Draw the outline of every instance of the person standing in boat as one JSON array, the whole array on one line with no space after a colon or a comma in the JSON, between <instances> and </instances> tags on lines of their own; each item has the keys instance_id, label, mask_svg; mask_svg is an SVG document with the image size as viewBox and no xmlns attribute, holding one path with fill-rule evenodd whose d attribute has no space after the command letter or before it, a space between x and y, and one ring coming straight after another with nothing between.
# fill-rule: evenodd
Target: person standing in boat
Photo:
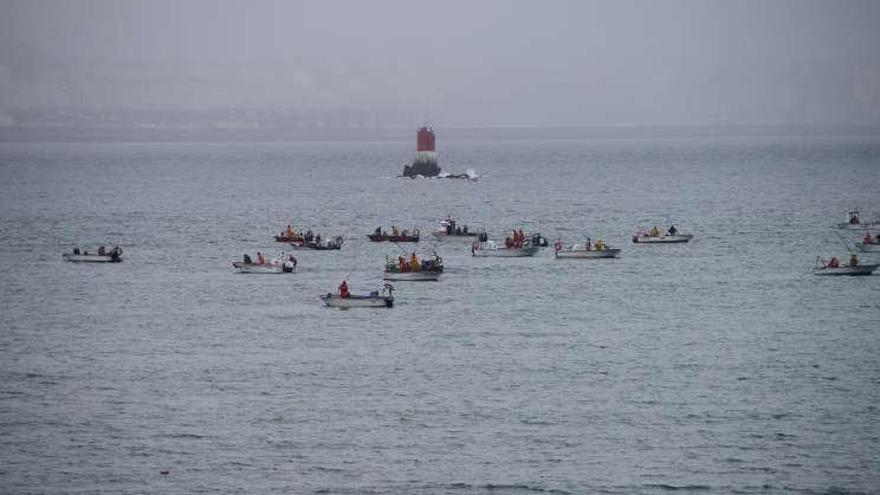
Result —
<instances>
[{"instance_id":1,"label":"person standing in boat","mask_svg":"<svg viewBox=\"0 0 880 495\"><path fill-rule=\"evenodd\" d=\"M673 236L674 236L677 234L677 230L673 223L668 230L668 235Z\"/></svg>"},{"instance_id":2,"label":"person standing in boat","mask_svg":"<svg viewBox=\"0 0 880 495\"><path fill-rule=\"evenodd\" d=\"M103 245L99 247L98 251L98 255L103 256L107 255L106 254L106 249Z\"/></svg>"},{"instance_id":3,"label":"person standing in boat","mask_svg":"<svg viewBox=\"0 0 880 495\"><path fill-rule=\"evenodd\" d=\"M411 258L410 265L412 272L416 272L420 271L421 266L417 256L415 252L413 252Z\"/></svg>"},{"instance_id":4,"label":"person standing in boat","mask_svg":"<svg viewBox=\"0 0 880 495\"><path fill-rule=\"evenodd\" d=\"M650 231L650 236L653 237L659 237L660 233L658 228L655 224Z\"/></svg>"},{"instance_id":5,"label":"person standing in boat","mask_svg":"<svg viewBox=\"0 0 880 495\"><path fill-rule=\"evenodd\" d=\"M850 258L849 262L849 266L852 267L858 267L859 265L859 260L857 255L853 253Z\"/></svg>"},{"instance_id":6,"label":"person standing in boat","mask_svg":"<svg viewBox=\"0 0 880 495\"><path fill-rule=\"evenodd\" d=\"M591 239L588 235L584 244L584 249L587 251L591 251L592 249Z\"/></svg>"},{"instance_id":7,"label":"person standing in boat","mask_svg":"<svg viewBox=\"0 0 880 495\"><path fill-rule=\"evenodd\" d=\"M349 298L350 296L349 288L346 280L343 280L339 287L338 286L339 296L342 298Z\"/></svg>"},{"instance_id":8,"label":"person standing in boat","mask_svg":"<svg viewBox=\"0 0 880 495\"><path fill-rule=\"evenodd\" d=\"M252 261L249 255L248 254L244 254L243 257L243 262L248 265L252 263Z\"/></svg>"},{"instance_id":9,"label":"person standing in boat","mask_svg":"<svg viewBox=\"0 0 880 495\"><path fill-rule=\"evenodd\" d=\"M261 252L257 252L257 256L258 264L260 265L264 265L265 263L265 259L264 254L263 256Z\"/></svg>"}]
</instances>

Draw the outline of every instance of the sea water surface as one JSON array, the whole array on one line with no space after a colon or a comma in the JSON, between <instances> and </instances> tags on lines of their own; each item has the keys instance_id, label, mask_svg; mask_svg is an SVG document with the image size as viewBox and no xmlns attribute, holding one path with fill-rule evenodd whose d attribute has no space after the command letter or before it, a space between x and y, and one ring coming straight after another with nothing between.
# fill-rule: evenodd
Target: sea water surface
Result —
<instances>
[{"instance_id":1,"label":"sea water surface","mask_svg":"<svg viewBox=\"0 0 880 495\"><path fill-rule=\"evenodd\" d=\"M829 278L811 275L816 256L848 256L832 225L845 220L847 209L860 206L865 219L880 211L880 140L877 136L628 139L526 138L441 140L441 165L450 172L473 168L483 176L479 181L395 179L412 152L410 141L202 144L1 144L0 153L0 489L4 493L362 493L391 494L662 493L675 490L712 493L878 493L880 481L880 276ZM624 249L619 260L555 260L549 250L532 259L473 259L467 244L418 243L419 252L440 252L448 269L439 283L398 283L394 309L342 311L323 307L318 298L347 278L355 294L379 288L385 256L403 252L394 244L370 244L365 237L378 226L419 227L424 235L447 213L500 239L516 226L571 243L587 235ZM231 262L258 251L275 255L284 247L271 237L291 222L346 241L340 252L296 252L300 263L294 275L265 276L232 274ZM634 245L629 240L636 227L673 224L696 239L687 245ZM76 246L92 248L120 244L125 262L107 265L64 263L60 255Z\"/></svg>"}]
</instances>

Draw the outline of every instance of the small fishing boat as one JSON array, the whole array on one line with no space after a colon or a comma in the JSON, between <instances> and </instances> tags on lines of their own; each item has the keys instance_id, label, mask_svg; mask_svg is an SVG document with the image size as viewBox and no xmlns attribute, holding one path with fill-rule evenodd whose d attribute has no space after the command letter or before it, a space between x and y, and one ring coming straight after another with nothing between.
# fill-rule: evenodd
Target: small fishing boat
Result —
<instances>
[{"instance_id":1,"label":"small fishing boat","mask_svg":"<svg viewBox=\"0 0 880 495\"><path fill-rule=\"evenodd\" d=\"M858 276L871 275L877 269L880 264L860 264L857 257L853 254L850 265L839 265L837 258L833 258L828 262L817 256L817 263L813 270L814 275L829 276Z\"/></svg>"},{"instance_id":2,"label":"small fishing boat","mask_svg":"<svg viewBox=\"0 0 880 495\"><path fill-rule=\"evenodd\" d=\"M634 235L632 239L633 243L685 243L690 241L693 237L693 235L678 235L663 235L656 237Z\"/></svg>"},{"instance_id":3,"label":"small fishing boat","mask_svg":"<svg viewBox=\"0 0 880 495\"><path fill-rule=\"evenodd\" d=\"M387 257L383 279L389 281L438 281L444 270L442 258L435 254L433 259L418 260L417 258L408 260L403 257L398 257L397 262ZM417 269L413 269L414 263Z\"/></svg>"},{"instance_id":4,"label":"small fishing boat","mask_svg":"<svg viewBox=\"0 0 880 495\"><path fill-rule=\"evenodd\" d=\"M439 241L463 241L467 242L482 241L488 240L487 233L483 230L472 231L467 225L461 226L456 224L456 221L449 217L440 222L440 226L432 231L432 235Z\"/></svg>"},{"instance_id":5,"label":"small fishing boat","mask_svg":"<svg viewBox=\"0 0 880 495\"><path fill-rule=\"evenodd\" d=\"M836 224L838 229L859 230L876 229L880 229L880 220L869 222L861 222L860 213L858 209L853 209L848 211L848 221Z\"/></svg>"},{"instance_id":6,"label":"small fishing boat","mask_svg":"<svg viewBox=\"0 0 880 495\"><path fill-rule=\"evenodd\" d=\"M288 243L295 249L326 250L340 250L344 240L342 236L338 236L334 239L330 240L322 240L320 236L314 237L306 236L306 237L297 241Z\"/></svg>"},{"instance_id":7,"label":"small fishing boat","mask_svg":"<svg viewBox=\"0 0 880 495\"><path fill-rule=\"evenodd\" d=\"M563 248L561 242L557 242L555 246L555 257L558 259L570 258L571 259L592 259L615 258L619 256L621 249L617 248L608 248L600 239L594 246L588 242L574 245L568 248Z\"/></svg>"},{"instance_id":8,"label":"small fishing boat","mask_svg":"<svg viewBox=\"0 0 880 495\"><path fill-rule=\"evenodd\" d=\"M299 242L304 242L304 238L301 234L297 233L290 233L282 232L281 234L274 236L275 240L278 242L292 243Z\"/></svg>"},{"instance_id":9,"label":"small fishing boat","mask_svg":"<svg viewBox=\"0 0 880 495\"><path fill-rule=\"evenodd\" d=\"M291 255L284 261L283 256L264 263L252 263L249 256L245 256L245 261L233 262L232 264L236 273L265 274L273 274L292 273L298 264L296 258Z\"/></svg>"},{"instance_id":10,"label":"small fishing boat","mask_svg":"<svg viewBox=\"0 0 880 495\"><path fill-rule=\"evenodd\" d=\"M483 242L474 242L472 245L472 255L476 257L529 257L533 256L539 252L540 246L527 244L519 247L500 247L493 241L485 241Z\"/></svg>"},{"instance_id":11,"label":"small fishing boat","mask_svg":"<svg viewBox=\"0 0 880 495\"><path fill-rule=\"evenodd\" d=\"M880 264L872 264L860 265L862 264L855 266L845 265L837 267L815 267L812 272L816 275L843 276L855 276L870 275L877 269Z\"/></svg>"},{"instance_id":12,"label":"small fishing boat","mask_svg":"<svg viewBox=\"0 0 880 495\"><path fill-rule=\"evenodd\" d=\"M394 299L393 295L394 287L389 284L385 284L381 292L377 290L372 292L368 295L352 295L342 296L338 294L329 293L320 297L326 306L344 309L361 307L372 308L389 308L393 307Z\"/></svg>"},{"instance_id":13,"label":"small fishing boat","mask_svg":"<svg viewBox=\"0 0 880 495\"><path fill-rule=\"evenodd\" d=\"M122 249L117 246L110 250L104 253L103 248L94 253L90 253L86 251L82 251L78 248L76 248L70 253L65 253L61 256L64 260L72 262L98 262L105 263L122 262Z\"/></svg>"},{"instance_id":14,"label":"small fishing boat","mask_svg":"<svg viewBox=\"0 0 880 495\"><path fill-rule=\"evenodd\" d=\"M278 235L274 236L276 241L279 242L292 243L305 241L304 234L292 226L292 224L288 224L285 230L284 230Z\"/></svg>"},{"instance_id":15,"label":"small fishing boat","mask_svg":"<svg viewBox=\"0 0 880 495\"><path fill-rule=\"evenodd\" d=\"M420 233L418 229L415 229L411 232L405 229L399 232L396 227L392 227L392 232L390 233L382 231L381 228L377 228L372 234L367 235L367 236L371 242L419 242L420 238Z\"/></svg>"},{"instance_id":16,"label":"small fishing boat","mask_svg":"<svg viewBox=\"0 0 880 495\"><path fill-rule=\"evenodd\" d=\"M870 232L866 232L861 243L855 243L855 246L859 249L864 252L876 252L880 251L880 235L872 236Z\"/></svg>"},{"instance_id":17,"label":"small fishing boat","mask_svg":"<svg viewBox=\"0 0 880 495\"><path fill-rule=\"evenodd\" d=\"M673 225L664 235L660 233L655 225L652 229L648 230L641 228L633 235L632 240L633 243L685 243L690 241L694 235L682 234L681 235Z\"/></svg>"}]
</instances>

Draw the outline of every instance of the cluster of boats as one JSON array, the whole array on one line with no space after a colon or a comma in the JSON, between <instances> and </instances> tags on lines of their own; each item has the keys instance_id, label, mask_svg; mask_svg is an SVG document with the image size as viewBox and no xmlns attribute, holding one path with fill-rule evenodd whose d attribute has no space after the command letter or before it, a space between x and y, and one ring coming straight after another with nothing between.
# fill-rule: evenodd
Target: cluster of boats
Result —
<instances>
[{"instance_id":1,"label":"cluster of boats","mask_svg":"<svg viewBox=\"0 0 880 495\"><path fill-rule=\"evenodd\" d=\"M826 260L820 256L816 260L816 264L813 269L814 275L827 276L858 276L871 275L880 265L876 263L862 263L858 256L849 246L844 238L839 236L841 240L850 251L849 264L841 264L840 260L836 257ZM863 252L869 252L880 251L880 235L873 236L868 229L875 228L880 228L880 221L862 222L858 209L848 211L848 221L837 224L838 229L854 231L866 231L861 241L853 245Z\"/></svg>"},{"instance_id":2,"label":"cluster of boats","mask_svg":"<svg viewBox=\"0 0 880 495\"><path fill-rule=\"evenodd\" d=\"M335 295L331 293L320 297L327 306L343 308L362 307L393 307L394 287L386 282L417 281L438 281L444 271L443 259L435 252L430 256L420 258L415 251L408 255L393 257L387 256L383 274L384 286L380 289L364 295L349 294L347 283L343 281ZM486 231L459 224L451 218L446 218L431 233L434 239L441 242L469 242L473 257L532 257L551 245L541 233L529 234L515 228L502 244L489 239ZM609 246L601 239L593 241L588 236L584 241L565 246L560 239L553 244L554 258L559 259L611 259L620 257L621 249ZM242 260L231 263L236 273L281 274L294 272L298 262L294 256L282 253L269 261L259 251L255 260L245 253ZM339 250L343 244L343 237L323 238L309 230L301 232L288 225L286 229L274 237L276 241L286 243L294 249ZM817 275L871 275L880 265L876 263L862 263L855 252L851 250L848 264L842 264L836 256L828 260L818 256L812 272ZM862 223L857 210L850 210L849 221L836 225L840 229L865 231L861 241L853 245L863 252L880 252L880 235L872 235L868 229L876 228L880 231L880 222ZM693 235L680 233L674 225L663 233L655 226L650 229L639 228L632 238L632 243L645 244L687 243L693 239ZM72 252L63 254L63 259L76 262L122 262L122 249L117 246L108 250L102 245L95 253L75 248ZM407 230L392 226L389 233L380 227L367 236L371 242L416 243L420 241L419 229Z\"/></svg>"}]
</instances>

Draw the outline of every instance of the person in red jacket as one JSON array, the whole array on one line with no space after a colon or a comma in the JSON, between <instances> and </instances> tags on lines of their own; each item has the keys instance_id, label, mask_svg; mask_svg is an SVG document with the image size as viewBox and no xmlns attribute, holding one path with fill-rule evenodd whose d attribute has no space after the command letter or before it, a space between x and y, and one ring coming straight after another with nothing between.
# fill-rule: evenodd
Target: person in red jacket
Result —
<instances>
[{"instance_id":1,"label":"person in red jacket","mask_svg":"<svg viewBox=\"0 0 880 495\"><path fill-rule=\"evenodd\" d=\"M343 298L349 298L350 294L348 286L346 281L344 279L338 288L339 292L339 296Z\"/></svg>"}]
</instances>

